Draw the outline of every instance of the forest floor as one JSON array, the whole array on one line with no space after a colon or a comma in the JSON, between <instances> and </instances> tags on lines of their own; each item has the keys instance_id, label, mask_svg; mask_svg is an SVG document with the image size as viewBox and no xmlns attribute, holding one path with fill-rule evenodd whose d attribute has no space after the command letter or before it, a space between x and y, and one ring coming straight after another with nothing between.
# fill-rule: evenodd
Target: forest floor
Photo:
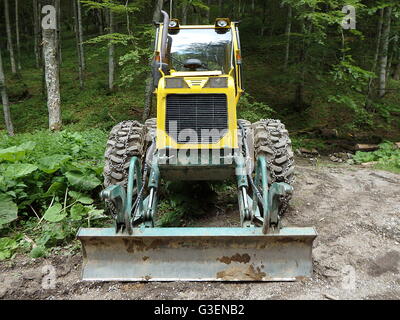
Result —
<instances>
[{"instance_id":1,"label":"forest floor","mask_svg":"<svg viewBox=\"0 0 400 320\"><path fill-rule=\"evenodd\" d=\"M0 263L0 299L253 299L400 299L400 175L392 173L355 166L336 164L326 161L314 166L305 159L298 159L295 193L290 210L285 217L285 225L308 226L315 226L319 235L314 242L313 256L314 262L314 274L312 278L296 282L252 283L219 283L157 282L107 283L84 282L80 281L81 257L79 253L73 255L61 254L53 255L46 258L32 259L24 255L18 255L13 260ZM218 215L211 214L204 218L204 223L215 226L225 223L229 225L235 224L237 212L227 211ZM42 284L43 278L42 267L49 264L55 267L57 277L55 289L43 289Z\"/></svg>"}]
</instances>

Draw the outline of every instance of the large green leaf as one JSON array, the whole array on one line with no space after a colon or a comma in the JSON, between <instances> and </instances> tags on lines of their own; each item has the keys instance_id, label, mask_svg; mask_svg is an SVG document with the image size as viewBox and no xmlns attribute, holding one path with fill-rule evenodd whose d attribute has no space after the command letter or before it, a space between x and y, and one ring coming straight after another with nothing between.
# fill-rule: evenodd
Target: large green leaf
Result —
<instances>
[{"instance_id":1,"label":"large green leaf","mask_svg":"<svg viewBox=\"0 0 400 320\"><path fill-rule=\"evenodd\" d=\"M0 161L3 160L13 162L21 160L25 157L27 151L29 151L33 150L36 144L31 141L29 141L25 143L18 146L14 146L4 149L0 149Z\"/></svg>"},{"instance_id":2,"label":"large green leaf","mask_svg":"<svg viewBox=\"0 0 400 320\"><path fill-rule=\"evenodd\" d=\"M43 218L47 221L52 222L59 222L63 220L66 216L66 214L62 209L62 205L59 203L55 203L52 207L48 208L45 213Z\"/></svg>"},{"instance_id":3,"label":"large green leaf","mask_svg":"<svg viewBox=\"0 0 400 320\"><path fill-rule=\"evenodd\" d=\"M24 163L18 163L16 164L12 164L8 165L5 174L7 177L16 178L27 176L38 169L38 167L32 164Z\"/></svg>"},{"instance_id":4,"label":"large green leaf","mask_svg":"<svg viewBox=\"0 0 400 320\"><path fill-rule=\"evenodd\" d=\"M46 173L53 173L61 168L64 163L71 159L71 156L67 155L63 155L57 154L51 156L45 157L38 160L38 165L40 169Z\"/></svg>"},{"instance_id":5,"label":"large green leaf","mask_svg":"<svg viewBox=\"0 0 400 320\"><path fill-rule=\"evenodd\" d=\"M77 203L72 206L71 209L70 214L71 212L71 219L77 221L78 221L85 217L88 213L90 209L91 208L81 205L83 204Z\"/></svg>"},{"instance_id":6,"label":"large green leaf","mask_svg":"<svg viewBox=\"0 0 400 320\"><path fill-rule=\"evenodd\" d=\"M70 197L74 198L77 201L83 204L91 204L95 201L93 199L86 195L82 193L74 191L69 191L68 193Z\"/></svg>"},{"instance_id":7,"label":"large green leaf","mask_svg":"<svg viewBox=\"0 0 400 320\"><path fill-rule=\"evenodd\" d=\"M17 243L14 239L3 237L5 238L0 238L0 260L3 260L11 258L13 254L13 251L18 247Z\"/></svg>"},{"instance_id":8,"label":"large green leaf","mask_svg":"<svg viewBox=\"0 0 400 320\"><path fill-rule=\"evenodd\" d=\"M72 171L68 171L65 175L71 185L77 187L78 189L85 190L89 191L95 188L101 184L101 181L95 176L91 174L84 173L78 170L73 170Z\"/></svg>"},{"instance_id":9,"label":"large green leaf","mask_svg":"<svg viewBox=\"0 0 400 320\"><path fill-rule=\"evenodd\" d=\"M3 194L0 194L0 228L2 227L1 226L9 223L17 219L18 208L16 204L12 201L10 197Z\"/></svg>"}]
</instances>

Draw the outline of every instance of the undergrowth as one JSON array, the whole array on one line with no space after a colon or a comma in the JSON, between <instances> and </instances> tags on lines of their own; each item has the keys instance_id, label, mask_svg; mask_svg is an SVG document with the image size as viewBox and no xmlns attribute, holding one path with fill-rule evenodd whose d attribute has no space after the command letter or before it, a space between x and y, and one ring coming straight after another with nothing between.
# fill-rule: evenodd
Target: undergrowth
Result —
<instances>
[{"instance_id":1,"label":"undergrowth","mask_svg":"<svg viewBox=\"0 0 400 320\"><path fill-rule=\"evenodd\" d=\"M376 162L375 168L389 171L397 173L400 173L400 149L396 144L387 141L379 145L379 150L372 152L360 152L360 151L355 154L354 160L358 163Z\"/></svg>"},{"instance_id":2,"label":"undergrowth","mask_svg":"<svg viewBox=\"0 0 400 320\"><path fill-rule=\"evenodd\" d=\"M102 184L103 156L107 133L98 129L92 129L81 132L74 132L67 130L56 133L45 131L22 134L15 137L0 136L0 260L12 257L16 250L29 251L32 257L44 256L50 247L67 243L73 239L78 228L83 225L90 226L98 225L107 219L100 204L96 203L97 196Z\"/></svg>"}]
</instances>

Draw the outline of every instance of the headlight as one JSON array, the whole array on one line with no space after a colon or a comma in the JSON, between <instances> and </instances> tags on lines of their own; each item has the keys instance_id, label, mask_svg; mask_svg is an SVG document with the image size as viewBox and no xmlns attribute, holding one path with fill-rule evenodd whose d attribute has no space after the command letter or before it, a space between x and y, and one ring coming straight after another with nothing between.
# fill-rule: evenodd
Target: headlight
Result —
<instances>
[{"instance_id":1,"label":"headlight","mask_svg":"<svg viewBox=\"0 0 400 320\"><path fill-rule=\"evenodd\" d=\"M210 78L207 83L204 87L207 88L227 88L228 86L228 78L226 77L217 77L215 78Z\"/></svg>"},{"instance_id":2,"label":"headlight","mask_svg":"<svg viewBox=\"0 0 400 320\"><path fill-rule=\"evenodd\" d=\"M185 81L181 78L166 78L165 81L165 88L188 88L188 86Z\"/></svg>"}]
</instances>

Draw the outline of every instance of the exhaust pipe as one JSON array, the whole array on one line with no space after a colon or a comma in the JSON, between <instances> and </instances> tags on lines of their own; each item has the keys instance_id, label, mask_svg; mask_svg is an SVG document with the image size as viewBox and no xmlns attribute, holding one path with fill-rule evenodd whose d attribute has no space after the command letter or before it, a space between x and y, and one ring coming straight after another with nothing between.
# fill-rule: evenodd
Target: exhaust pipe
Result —
<instances>
[{"instance_id":1,"label":"exhaust pipe","mask_svg":"<svg viewBox=\"0 0 400 320\"><path fill-rule=\"evenodd\" d=\"M165 60L167 51L167 42L168 28L170 20L168 13L162 10L161 9L161 13L163 14L163 26L161 48L161 53L160 66L161 68L161 63Z\"/></svg>"}]
</instances>

